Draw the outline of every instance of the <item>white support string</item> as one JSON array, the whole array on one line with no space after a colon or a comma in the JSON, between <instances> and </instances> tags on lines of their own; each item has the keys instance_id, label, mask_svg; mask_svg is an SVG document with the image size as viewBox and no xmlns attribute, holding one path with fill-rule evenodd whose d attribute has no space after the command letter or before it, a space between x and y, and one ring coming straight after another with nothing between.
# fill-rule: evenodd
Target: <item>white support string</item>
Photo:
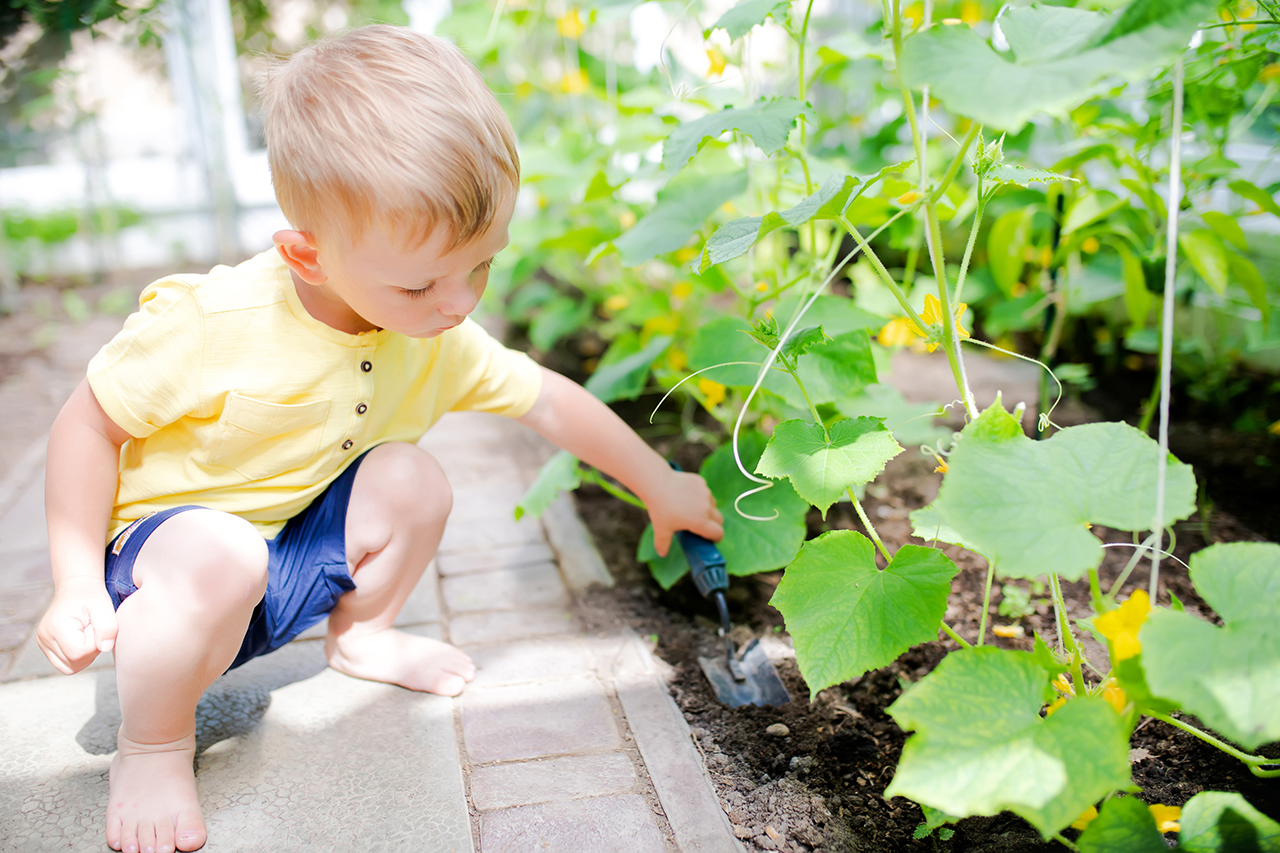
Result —
<instances>
[{"instance_id":1,"label":"white support string","mask_svg":"<svg viewBox=\"0 0 1280 853\"><path fill-rule=\"evenodd\" d=\"M1168 448L1168 425L1170 408L1174 312L1174 287L1178 248L1178 219L1181 195L1180 179L1184 73L1183 60L1180 54L1174 65L1172 121L1170 131L1171 143L1165 275L1162 312L1160 393L1159 412L1156 509L1152 525L1154 547L1152 552L1149 597L1153 604L1157 601L1160 561L1163 539Z\"/></svg>"}]
</instances>

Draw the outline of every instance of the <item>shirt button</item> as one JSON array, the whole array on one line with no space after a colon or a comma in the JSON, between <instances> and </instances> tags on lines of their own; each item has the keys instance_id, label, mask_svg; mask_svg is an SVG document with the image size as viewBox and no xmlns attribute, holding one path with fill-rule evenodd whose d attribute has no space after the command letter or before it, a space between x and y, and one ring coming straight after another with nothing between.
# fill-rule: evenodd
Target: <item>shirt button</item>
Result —
<instances>
[{"instance_id":1,"label":"shirt button","mask_svg":"<svg viewBox=\"0 0 1280 853\"><path fill-rule=\"evenodd\" d=\"M342 450L348 450L352 448L354 443L352 440L348 439L342 445Z\"/></svg>"},{"instance_id":2,"label":"shirt button","mask_svg":"<svg viewBox=\"0 0 1280 853\"><path fill-rule=\"evenodd\" d=\"M374 368L371 362L365 359L360 366L362 371L368 373Z\"/></svg>"},{"instance_id":3,"label":"shirt button","mask_svg":"<svg viewBox=\"0 0 1280 853\"><path fill-rule=\"evenodd\" d=\"M356 408L356 414L363 415L367 410L367 405L363 403L359 403Z\"/></svg>"}]
</instances>

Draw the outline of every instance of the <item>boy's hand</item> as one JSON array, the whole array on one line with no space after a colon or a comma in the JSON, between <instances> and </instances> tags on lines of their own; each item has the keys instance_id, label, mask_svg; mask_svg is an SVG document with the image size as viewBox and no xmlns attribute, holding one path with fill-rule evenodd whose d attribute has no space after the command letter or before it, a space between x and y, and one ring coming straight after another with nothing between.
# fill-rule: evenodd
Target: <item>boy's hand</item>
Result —
<instances>
[{"instance_id":1,"label":"boy's hand","mask_svg":"<svg viewBox=\"0 0 1280 853\"><path fill-rule=\"evenodd\" d=\"M723 538L723 517L706 482L700 475L667 469L667 475L655 493L644 496L654 530L654 543L657 553L664 557L668 554L672 537L678 530L687 530L716 542Z\"/></svg>"},{"instance_id":2,"label":"boy's hand","mask_svg":"<svg viewBox=\"0 0 1280 853\"><path fill-rule=\"evenodd\" d=\"M36 633L38 645L55 668L64 674L72 674L85 668L102 652L110 651L114 647L118 625L112 601L100 578L66 578L59 586L53 602L41 620Z\"/></svg>"}]
</instances>

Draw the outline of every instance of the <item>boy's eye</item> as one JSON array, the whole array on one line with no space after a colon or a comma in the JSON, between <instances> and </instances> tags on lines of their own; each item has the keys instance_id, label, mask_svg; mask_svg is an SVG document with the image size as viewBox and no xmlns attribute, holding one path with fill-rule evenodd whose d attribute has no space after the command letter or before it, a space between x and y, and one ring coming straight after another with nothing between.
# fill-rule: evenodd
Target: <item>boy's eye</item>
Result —
<instances>
[{"instance_id":1,"label":"boy's eye","mask_svg":"<svg viewBox=\"0 0 1280 853\"><path fill-rule=\"evenodd\" d=\"M419 298L423 297L434 290L435 286L434 281L421 288L413 289L400 289L400 292L410 298Z\"/></svg>"}]
</instances>

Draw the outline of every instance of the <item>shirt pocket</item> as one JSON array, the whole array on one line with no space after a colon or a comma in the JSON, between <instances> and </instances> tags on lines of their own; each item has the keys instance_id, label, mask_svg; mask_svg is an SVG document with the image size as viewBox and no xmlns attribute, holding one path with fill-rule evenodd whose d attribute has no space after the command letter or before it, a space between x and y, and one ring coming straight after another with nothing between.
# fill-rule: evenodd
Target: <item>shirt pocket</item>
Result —
<instances>
[{"instance_id":1,"label":"shirt pocket","mask_svg":"<svg viewBox=\"0 0 1280 853\"><path fill-rule=\"evenodd\" d=\"M331 398L322 396L305 402L286 404L263 401L233 391L228 395L220 420L220 438L212 459L212 464L233 469L252 480L265 479L307 466L317 455L331 404Z\"/></svg>"}]
</instances>

